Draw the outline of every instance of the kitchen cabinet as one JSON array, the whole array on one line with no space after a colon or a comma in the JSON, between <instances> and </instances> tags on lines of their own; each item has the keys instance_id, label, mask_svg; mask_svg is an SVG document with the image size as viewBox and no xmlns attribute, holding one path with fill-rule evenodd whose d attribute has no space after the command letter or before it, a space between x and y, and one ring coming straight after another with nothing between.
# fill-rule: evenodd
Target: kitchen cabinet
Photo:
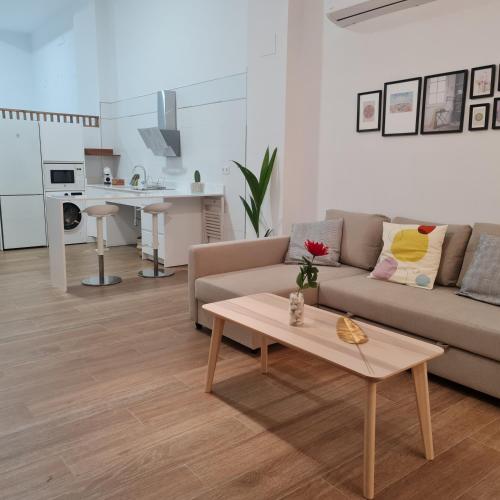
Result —
<instances>
[{"instance_id":1,"label":"kitchen cabinet","mask_svg":"<svg viewBox=\"0 0 500 500\"><path fill-rule=\"evenodd\" d=\"M82 124L55 123L49 122L40 122L41 151L44 163L55 163L59 162L68 163L83 163L85 159L84 154L83 129Z\"/></svg>"},{"instance_id":2,"label":"kitchen cabinet","mask_svg":"<svg viewBox=\"0 0 500 500\"><path fill-rule=\"evenodd\" d=\"M0 196L0 208L2 216L2 236L4 250L10 249L43 246L47 245L46 234L44 195L25 195L23 196Z\"/></svg>"}]
</instances>

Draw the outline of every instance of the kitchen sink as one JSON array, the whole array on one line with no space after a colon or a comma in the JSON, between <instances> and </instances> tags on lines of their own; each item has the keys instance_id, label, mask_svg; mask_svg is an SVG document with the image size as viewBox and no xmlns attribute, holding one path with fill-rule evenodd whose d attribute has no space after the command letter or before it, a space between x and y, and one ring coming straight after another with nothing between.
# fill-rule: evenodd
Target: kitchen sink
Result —
<instances>
[{"instance_id":1,"label":"kitchen sink","mask_svg":"<svg viewBox=\"0 0 500 500\"><path fill-rule=\"evenodd\" d=\"M149 186L147 187L133 188L134 190L139 191L149 191L168 190L174 190L177 188L173 187L155 186Z\"/></svg>"}]
</instances>

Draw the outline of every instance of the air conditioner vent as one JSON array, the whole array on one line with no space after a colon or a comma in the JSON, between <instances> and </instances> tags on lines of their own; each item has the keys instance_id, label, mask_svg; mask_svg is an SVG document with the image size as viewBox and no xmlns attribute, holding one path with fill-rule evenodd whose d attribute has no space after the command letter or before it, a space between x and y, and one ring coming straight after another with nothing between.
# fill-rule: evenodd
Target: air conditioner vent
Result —
<instances>
[{"instance_id":1,"label":"air conditioner vent","mask_svg":"<svg viewBox=\"0 0 500 500\"><path fill-rule=\"evenodd\" d=\"M331 7L327 12L327 16L331 21L339 26L344 27L348 26L390 13L421 5L436 0L367 0L363 1L357 0L334 0Z\"/></svg>"}]
</instances>

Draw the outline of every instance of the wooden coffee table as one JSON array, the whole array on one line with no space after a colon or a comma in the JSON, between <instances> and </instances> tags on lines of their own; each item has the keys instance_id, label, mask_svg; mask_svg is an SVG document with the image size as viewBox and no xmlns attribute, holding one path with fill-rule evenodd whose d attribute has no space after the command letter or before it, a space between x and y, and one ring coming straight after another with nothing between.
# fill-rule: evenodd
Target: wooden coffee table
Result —
<instances>
[{"instance_id":1,"label":"wooden coffee table","mask_svg":"<svg viewBox=\"0 0 500 500\"><path fill-rule=\"evenodd\" d=\"M204 309L213 314L213 327L209 355L206 385L206 392L211 392L217 359L225 322L229 321L247 327L261 336L261 372L267 373L268 363L267 339L316 356L366 380L367 397L364 426L364 496L370 499L374 497L376 400L377 383L408 369L412 370L421 431L426 458L431 461L434 457L427 376L427 361L443 354L443 349L435 345L398 334L385 329L359 322L370 339L367 343L360 345L351 345L340 340L336 334L336 323L339 315L306 305L304 326L294 327L288 325L288 300L272 294L262 293L204 305Z\"/></svg>"}]
</instances>

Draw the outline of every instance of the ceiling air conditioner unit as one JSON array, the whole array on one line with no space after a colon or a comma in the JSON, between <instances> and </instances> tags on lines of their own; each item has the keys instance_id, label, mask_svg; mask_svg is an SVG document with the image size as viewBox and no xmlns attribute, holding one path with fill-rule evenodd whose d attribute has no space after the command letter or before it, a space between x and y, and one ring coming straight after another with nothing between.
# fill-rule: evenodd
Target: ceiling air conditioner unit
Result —
<instances>
[{"instance_id":1,"label":"ceiling air conditioner unit","mask_svg":"<svg viewBox=\"0 0 500 500\"><path fill-rule=\"evenodd\" d=\"M421 5L435 0L338 0L332 0L330 3L331 5L326 14L330 21L342 27L348 26L393 12Z\"/></svg>"}]
</instances>

